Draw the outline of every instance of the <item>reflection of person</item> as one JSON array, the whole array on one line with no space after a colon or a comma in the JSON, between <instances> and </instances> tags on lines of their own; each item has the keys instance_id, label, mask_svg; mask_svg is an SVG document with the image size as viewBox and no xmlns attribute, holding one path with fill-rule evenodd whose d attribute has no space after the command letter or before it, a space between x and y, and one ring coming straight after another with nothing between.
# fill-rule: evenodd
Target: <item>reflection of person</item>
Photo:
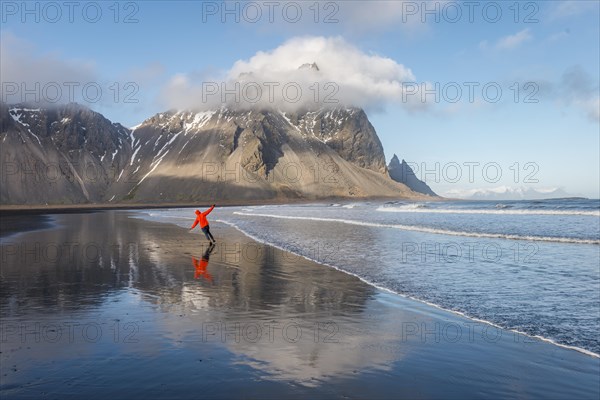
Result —
<instances>
[{"instance_id":1,"label":"reflection of person","mask_svg":"<svg viewBox=\"0 0 600 400\"><path fill-rule=\"evenodd\" d=\"M209 209L204 212L197 210L195 212L197 216L195 221L190 229L191 230L195 228L195 226L199 224L201 229L209 241L214 244L216 241L213 236L210 232L210 229L208 221L206 217L215 207L214 203Z\"/></svg>"},{"instance_id":2,"label":"reflection of person","mask_svg":"<svg viewBox=\"0 0 600 400\"><path fill-rule=\"evenodd\" d=\"M214 243L211 243L205 252L200 261L199 261L194 257L192 257L192 261L195 268L195 274L194 278L198 280L201 276L208 281L212 283L212 275L206 271L209 262L209 258L211 253L215 247Z\"/></svg>"}]
</instances>

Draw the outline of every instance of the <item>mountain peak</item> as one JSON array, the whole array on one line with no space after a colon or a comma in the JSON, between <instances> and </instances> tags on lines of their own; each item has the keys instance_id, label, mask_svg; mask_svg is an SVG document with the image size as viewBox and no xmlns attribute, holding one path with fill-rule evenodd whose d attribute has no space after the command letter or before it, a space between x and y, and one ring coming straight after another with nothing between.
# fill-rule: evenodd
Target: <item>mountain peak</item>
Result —
<instances>
[{"instance_id":1,"label":"mountain peak","mask_svg":"<svg viewBox=\"0 0 600 400\"><path fill-rule=\"evenodd\" d=\"M321 71L316 63L317 62L312 62L314 63L306 63L300 66L299 69L308 69L317 71Z\"/></svg>"},{"instance_id":2,"label":"mountain peak","mask_svg":"<svg viewBox=\"0 0 600 400\"><path fill-rule=\"evenodd\" d=\"M437 196L427 184L419 179L418 178L408 163L407 164L403 158L402 163L399 162L399 158L394 154L388 166L389 174L392 180L404 184L414 191L417 192L432 196Z\"/></svg>"}]
</instances>

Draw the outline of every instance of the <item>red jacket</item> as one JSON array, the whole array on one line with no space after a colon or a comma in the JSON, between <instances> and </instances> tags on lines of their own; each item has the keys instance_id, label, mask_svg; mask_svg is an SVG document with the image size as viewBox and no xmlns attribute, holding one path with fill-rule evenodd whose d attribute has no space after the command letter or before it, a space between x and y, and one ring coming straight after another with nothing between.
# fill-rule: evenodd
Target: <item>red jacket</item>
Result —
<instances>
[{"instance_id":1,"label":"red jacket","mask_svg":"<svg viewBox=\"0 0 600 400\"><path fill-rule=\"evenodd\" d=\"M206 217L210 212L214 209L215 205L212 205L208 210L204 212L199 212L201 211L197 210L195 212L197 216L195 221L190 229L192 229L197 225L199 224L201 229L209 225L208 221Z\"/></svg>"},{"instance_id":2,"label":"red jacket","mask_svg":"<svg viewBox=\"0 0 600 400\"><path fill-rule=\"evenodd\" d=\"M199 262L196 258L192 257L192 259L195 269L195 273L194 278L198 280L201 276L202 277L211 282L212 282L212 275L206 271L209 262L208 258L204 258L204 256Z\"/></svg>"}]
</instances>

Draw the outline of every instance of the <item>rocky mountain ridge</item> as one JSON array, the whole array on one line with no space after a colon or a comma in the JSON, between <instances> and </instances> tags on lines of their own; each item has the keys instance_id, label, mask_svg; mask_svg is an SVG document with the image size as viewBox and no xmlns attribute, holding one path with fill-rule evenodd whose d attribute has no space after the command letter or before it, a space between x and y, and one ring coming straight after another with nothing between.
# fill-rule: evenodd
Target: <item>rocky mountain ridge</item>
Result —
<instances>
[{"instance_id":1,"label":"rocky mountain ridge","mask_svg":"<svg viewBox=\"0 0 600 400\"><path fill-rule=\"evenodd\" d=\"M375 197L418 198L422 196L389 178L381 142L363 110L355 108L322 109L291 113L274 110L230 110L225 108L209 111L171 111L157 114L131 129L110 121L98 113L76 104L46 108L0 104L0 160L2 167L1 204L143 203L185 202L231 200L317 199L332 197L362 198Z\"/></svg>"},{"instance_id":2,"label":"rocky mountain ridge","mask_svg":"<svg viewBox=\"0 0 600 400\"><path fill-rule=\"evenodd\" d=\"M437 196L429 186L418 178L411 167L404 159L400 162L396 154L394 154L388 166L389 174L394 181L404 184L412 190L416 192L425 194L431 196Z\"/></svg>"}]
</instances>

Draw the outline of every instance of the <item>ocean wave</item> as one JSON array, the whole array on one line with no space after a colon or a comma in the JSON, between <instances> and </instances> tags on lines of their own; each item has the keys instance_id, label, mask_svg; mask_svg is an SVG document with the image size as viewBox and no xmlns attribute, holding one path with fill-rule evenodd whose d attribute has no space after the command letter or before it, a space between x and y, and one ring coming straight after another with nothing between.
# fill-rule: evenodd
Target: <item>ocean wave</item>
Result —
<instances>
[{"instance_id":1,"label":"ocean wave","mask_svg":"<svg viewBox=\"0 0 600 400\"><path fill-rule=\"evenodd\" d=\"M412 225L392 224L385 224L345 219L298 216L288 216L269 214L248 213L235 211L233 214L238 215L281 219L300 220L305 220L343 223L351 225L366 226L371 227L397 229L435 234L482 238L515 240L534 241L551 242L600 245L600 240L590 239L583 239L563 237L526 236L496 233L484 233L457 231L433 228Z\"/></svg>"},{"instance_id":2,"label":"ocean wave","mask_svg":"<svg viewBox=\"0 0 600 400\"><path fill-rule=\"evenodd\" d=\"M299 256L307 260L326 266L355 277L363 282L380 290L431 306L440 310L451 313L476 322L483 323L500 329L507 330L525 336L543 341L559 347L579 352L596 358L600 358L600 354L591 351L583 348L559 343L552 339L544 337L540 335L529 334L520 330L504 327L493 322L475 317L463 312L446 308L434 303L406 294L393 290L375 283L355 273L348 271L333 264L327 263L321 260L315 259L291 250L290 248L285 248L276 244L260 238L247 232L234 223L226 220L216 220L219 222L230 226L236 229L248 237L253 240ZM302 217L295 217L292 219L307 219ZM242 214L237 212L233 214Z\"/></svg>"},{"instance_id":3,"label":"ocean wave","mask_svg":"<svg viewBox=\"0 0 600 400\"><path fill-rule=\"evenodd\" d=\"M427 209L431 208L426 204L424 203L410 203L406 204L406 203L391 202L389 203L384 203L387 205L378 207L381 208L386 208L402 210L412 210ZM395 204L392 207L391 204Z\"/></svg>"},{"instance_id":4,"label":"ocean wave","mask_svg":"<svg viewBox=\"0 0 600 400\"><path fill-rule=\"evenodd\" d=\"M389 207L380 206L375 210L380 212L429 213L452 214L484 214L507 215L564 215L591 216L600 217L600 210L554 210L532 209L514 209L502 208L495 206L499 209L435 209L418 207L411 205L405 205L407 206Z\"/></svg>"}]
</instances>

